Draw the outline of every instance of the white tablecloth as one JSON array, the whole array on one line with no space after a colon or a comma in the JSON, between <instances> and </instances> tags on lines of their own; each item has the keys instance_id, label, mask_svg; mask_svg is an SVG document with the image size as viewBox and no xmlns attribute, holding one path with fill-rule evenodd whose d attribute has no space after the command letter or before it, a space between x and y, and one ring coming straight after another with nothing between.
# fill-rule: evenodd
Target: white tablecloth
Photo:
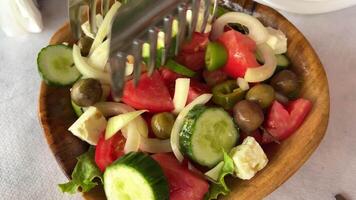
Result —
<instances>
[{"instance_id":1,"label":"white tablecloth","mask_svg":"<svg viewBox=\"0 0 356 200\"><path fill-rule=\"evenodd\" d=\"M58 166L47 145L38 121L37 112L37 102L39 90L40 78L37 73L36 58L38 51L47 44L50 37L66 19L66 1L50 0L40 1L45 27L43 33L30 35L24 38L7 38L0 32L0 128L1 132L0 143L0 199L9 200L32 200L80 199L80 195L70 196L61 194L56 185L67 180ZM284 13L307 37L318 53L324 65L328 75L331 95L331 112L329 126L326 136L320 146L303 167L291 178L277 190L268 197L269 200L322 200L333 199L334 194L341 193L349 199L356 199L356 139L355 135L356 125L356 77L356 7L328 14L310 16L293 15Z\"/></svg>"}]
</instances>

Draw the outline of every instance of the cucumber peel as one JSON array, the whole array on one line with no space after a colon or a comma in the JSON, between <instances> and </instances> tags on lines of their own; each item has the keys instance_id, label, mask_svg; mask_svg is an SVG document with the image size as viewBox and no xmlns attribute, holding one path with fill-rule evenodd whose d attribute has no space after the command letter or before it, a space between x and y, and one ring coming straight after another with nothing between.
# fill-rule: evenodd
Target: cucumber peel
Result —
<instances>
[{"instance_id":1,"label":"cucumber peel","mask_svg":"<svg viewBox=\"0 0 356 200\"><path fill-rule=\"evenodd\" d=\"M228 152L234 147L239 137L238 130L233 120L229 114L221 108L209 108L199 105L190 110L185 118L183 126L179 135L179 142L181 151L191 159L197 163L204 166L211 167L215 166L219 162L223 160L223 151Z\"/></svg>"},{"instance_id":2,"label":"cucumber peel","mask_svg":"<svg viewBox=\"0 0 356 200\"><path fill-rule=\"evenodd\" d=\"M148 155L141 152L132 152L125 155L116 161L107 168L104 174L104 188L106 196L108 200L136 200L140 199L151 200L169 200L169 193L168 182L159 164Z\"/></svg>"}]
</instances>

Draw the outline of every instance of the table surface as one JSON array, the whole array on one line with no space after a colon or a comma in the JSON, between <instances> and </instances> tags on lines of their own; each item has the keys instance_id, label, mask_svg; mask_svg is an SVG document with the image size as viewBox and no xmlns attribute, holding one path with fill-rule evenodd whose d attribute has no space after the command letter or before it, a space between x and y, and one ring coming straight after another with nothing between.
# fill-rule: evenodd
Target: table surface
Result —
<instances>
[{"instance_id":1,"label":"table surface","mask_svg":"<svg viewBox=\"0 0 356 200\"><path fill-rule=\"evenodd\" d=\"M57 187L58 183L66 182L66 178L57 164L47 145L40 126L37 114L38 104L37 104L40 82L36 67L36 58L38 51L48 43L50 37L66 19L65 1L52 0L40 1L45 28L41 34L34 34L21 38L7 38L0 32L0 129L3 135L0 141L0 189L1 199L9 200L14 199L18 200L39 199L51 200L60 199L80 199L80 195L69 196L60 193ZM304 33L317 52L326 70L329 81L331 104L331 111L329 125L325 138L317 150L300 170L278 189L265 199L272 200L304 200L334 199L334 194L341 193L349 200L356 199L356 192L355 188L356 180L356 139L355 135L356 125L356 95L355 91L356 83L356 54L356 7L354 7L332 13L319 15L305 16L282 13Z\"/></svg>"}]
</instances>

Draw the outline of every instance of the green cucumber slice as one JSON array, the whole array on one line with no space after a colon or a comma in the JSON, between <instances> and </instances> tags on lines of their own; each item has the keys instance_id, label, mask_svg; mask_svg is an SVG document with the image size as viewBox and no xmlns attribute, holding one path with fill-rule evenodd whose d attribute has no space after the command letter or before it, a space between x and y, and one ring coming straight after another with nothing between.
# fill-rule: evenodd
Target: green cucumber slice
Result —
<instances>
[{"instance_id":1,"label":"green cucumber slice","mask_svg":"<svg viewBox=\"0 0 356 200\"><path fill-rule=\"evenodd\" d=\"M280 70L287 68L290 64L290 60L289 59L286 55L282 54L276 54L275 57L276 55L277 63L277 69ZM255 55L256 55L256 59L260 64L264 64L264 60L260 52L258 50Z\"/></svg>"},{"instance_id":2,"label":"green cucumber slice","mask_svg":"<svg viewBox=\"0 0 356 200\"><path fill-rule=\"evenodd\" d=\"M239 137L238 130L232 118L226 111L221 108L208 108L202 105L198 105L191 109L185 119L179 137L181 151L191 159L201 165L209 167L213 167L219 162L223 160L223 150L228 153L234 147Z\"/></svg>"},{"instance_id":3,"label":"green cucumber slice","mask_svg":"<svg viewBox=\"0 0 356 200\"><path fill-rule=\"evenodd\" d=\"M178 63L171 59L169 59L166 64L165 67L179 74L189 77L194 77L196 74L197 73L184 66Z\"/></svg>"},{"instance_id":4,"label":"green cucumber slice","mask_svg":"<svg viewBox=\"0 0 356 200\"><path fill-rule=\"evenodd\" d=\"M77 69L74 64L72 53L72 49L65 45L49 45L41 50L38 55L37 60L38 70L42 78L48 85L59 86L64 86L71 85L78 80L81 76L80 72Z\"/></svg>"},{"instance_id":5,"label":"green cucumber slice","mask_svg":"<svg viewBox=\"0 0 356 200\"><path fill-rule=\"evenodd\" d=\"M282 54L277 54L276 56L277 62L277 66L285 68L289 66L290 65L290 61L288 57L286 55Z\"/></svg>"},{"instance_id":6,"label":"green cucumber slice","mask_svg":"<svg viewBox=\"0 0 356 200\"><path fill-rule=\"evenodd\" d=\"M227 53L224 46L222 44L214 42L209 42L205 55L205 64L208 71L214 71L224 66L227 61Z\"/></svg>"},{"instance_id":7,"label":"green cucumber slice","mask_svg":"<svg viewBox=\"0 0 356 200\"><path fill-rule=\"evenodd\" d=\"M83 108L79 106L72 101L71 100L71 104L74 111L78 118L79 117L84 113L84 112Z\"/></svg>"},{"instance_id":8,"label":"green cucumber slice","mask_svg":"<svg viewBox=\"0 0 356 200\"><path fill-rule=\"evenodd\" d=\"M132 152L125 155L106 168L104 175L104 188L106 196L108 200L169 200L169 192L168 183L159 164L149 156L141 152Z\"/></svg>"}]
</instances>

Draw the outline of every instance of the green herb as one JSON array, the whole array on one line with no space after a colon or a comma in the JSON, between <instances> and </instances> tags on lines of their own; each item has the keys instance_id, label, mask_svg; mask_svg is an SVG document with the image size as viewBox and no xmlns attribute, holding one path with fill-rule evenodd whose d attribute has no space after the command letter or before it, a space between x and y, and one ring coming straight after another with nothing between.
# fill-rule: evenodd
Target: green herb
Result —
<instances>
[{"instance_id":1,"label":"green herb","mask_svg":"<svg viewBox=\"0 0 356 200\"><path fill-rule=\"evenodd\" d=\"M231 157L224 152L224 164L220 172L219 178L218 179L216 183L212 183L209 189L209 191L205 196L204 200L208 200L217 199L219 195L227 195L230 191L230 190L227 186L224 179L226 175L233 174L234 168L235 168L234 163Z\"/></svg>"},{"instance_id":2,"label":"green herb","mask_svg":"<svg viewBox=\"0 0 356 200\"><path fill-rule=\"evenodd\" d=\"M76 193L80 187L82 192L86 192L98 185L98 182L94 181L95 177L96 178L101 181L99 182L101 183L103 182L102 178L102 174L101 172L96 165L94 161L94 149L92 146L87 152L78 157L78 161L73 171L72 176L72 180L66 183L60 184L58 185L62 192L72 194Z\"/></svg>"}]
</instances>

